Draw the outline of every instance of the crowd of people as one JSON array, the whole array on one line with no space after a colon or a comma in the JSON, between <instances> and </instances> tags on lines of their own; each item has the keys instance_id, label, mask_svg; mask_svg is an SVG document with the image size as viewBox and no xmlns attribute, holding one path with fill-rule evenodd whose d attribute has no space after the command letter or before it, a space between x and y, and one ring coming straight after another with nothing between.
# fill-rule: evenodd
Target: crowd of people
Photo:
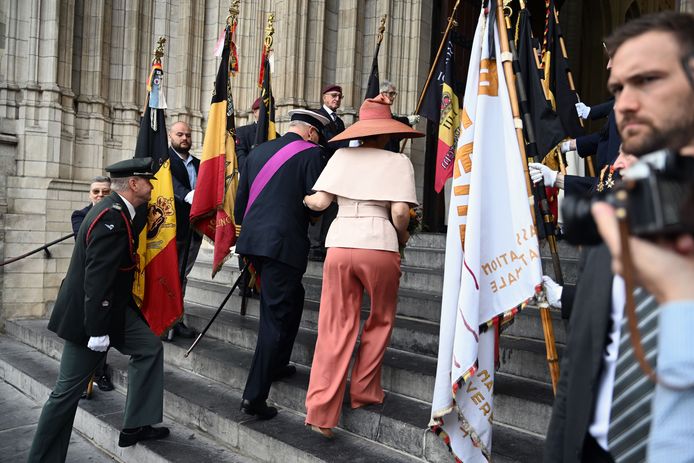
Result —
<instances>
[{"instance_id":1,"label":"crowd of people","mask_svg":"<svg viewBox=\"0 0 694 463\"><path fill-rule=\"evenodd\" d=\"M352 408L383 402L381 366L395 318L400 275L400 247L408 242L409 209L417 204L413 165L396 147L402 139L425 136L412 128L417 118L395 118L390 110L398 91L386 80L378 96L363 101L357 122L347 128L337 113L344 94L337 84L322 88L322 108L292 110L286 134L254 147L256 124L240 127L237 133L240 178L233 218L242 228L235 250L252 264L262 282L258 339L240 406L246 414L271 420L279 411L266 402L273 382L297 372L290 360L304 305L303 275L310 259L324 261L318 332L306 401L306 426L330 440L340 417L350 362L359 331L362 294L367 291L372 305L351 372L350 395ZM544 278L548 299L567 318L569 333L544 454L545 462L694 461L694 426L689 416L694 410L694 356L686 344L689 324L694 321L694 229L686 227L674 234L620 239L619 224L625 207L596 200L591 210L604 244L584 248L582 270L574 292ZM95 177L90 187L91 205L73 214L76 245L48 327L66 341L57 383L43 409L28 461L64 461L80 396L93 375L100 389L112 389L105 363L110 346L130 356L128 395L119 445L124 448L143 440L165 438L170 430L155 426L163 416L163 354L161 340L152 334L131 297L138 234L137 208L151 199L151 160L138 158L107 166L110 177ZM694 15L667 12L635 19L614 32L605 43L610 55L608 87L615 99L595 107L576 105L580 117L609 117L605 128L596 134L565 142L561 151L577 149L581 156L596 154L600 167L597 178L565 176L541 164L529 164L531 180L565 188L567 194L590 195L614 187L620 170L633 167L645 155L664 148L679 156L694 156ZM179 264L184 283L200 246L200 238L190 233L188 215L195 191L199 162L191 153L191 127L180 120L169 130L171 168L177 212L177 249L189 259ZM191 337L195 333L181 321L169 336ZM681 217L694 216L694 196L683 202ZM643 363L657 365L655 376L642 372ZM643 338L633 343L633 322ZM686 179L689 196L694 192L694 178ZM625 243L629 246L630 266L625 266ZM632 275L639 287L631 288ZM635 317L626 307L635 306Z\"/></svg>"}]
</instances>

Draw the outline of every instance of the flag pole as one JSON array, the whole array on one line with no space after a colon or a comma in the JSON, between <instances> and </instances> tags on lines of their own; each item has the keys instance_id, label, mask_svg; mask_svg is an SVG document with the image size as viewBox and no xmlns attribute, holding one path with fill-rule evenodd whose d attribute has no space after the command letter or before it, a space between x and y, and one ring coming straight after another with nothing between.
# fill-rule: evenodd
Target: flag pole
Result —
<instances>
[{"instance_id":1,"label":"flag pole","mask_svg":"<svg viewBox=\"0 0 694 463\"><path fill-rule=\"evenodd\" d=\"M501 55L514 122L517 140L524 172L528 170L524 140L517 93L514 83L515 77L513 70L512 59L509 49L509 39L507 31L510 27L509 20L505 15L505 9L510 11L510 7L505 8L501 0L497 0L497 24L499 32ZM550 311L549 307L540 306L540 310L547 352L547 357L553 388L555 395L559 376L559 368L557 352ZM529 176L525 174L526 188L529 199L533 198L531 189ZM547 238L551 249L554 236L548 234ZM535 214L532 199L530 205L531 213ZM554 241L555 250L556 252L556 241Z\"/></svg>"},{"instance_id":2,"label":"flag pole","mask_svg":"<svg viewBox=\"0 0 694 463\"><path fill-rule=\"evenodd\" d=\"M564 59L568 61L568 55L559 21L558 13L555 6L553 10L556 26L558 30L560 48ZM571 69L567 68L567 76L570 90L575 93L579 102L581 101L580 97L577 93ZM590 176L595 177L596 175L595 169L593 163L593 155L587 157L586 162ZM560 165L564 164L562 162L561 153L558 153ZM579 122L583 128L584 126L583 119L579 118ZM550 9L550 5L549 0L546 0L547 9Z\"/></svg>"},{"instance_id":3,"label":"flag pole","mask_svg":"<svg viewBox=\"0 0 694 463\"><path fill-rule=\"evenodd\" d=\"M458 25L454 18L458 7L460 3L460 0L456 0L452 11L448 19L448 22L434 59L431 66L429 73L419 97L415 110L413 114L417 114L421 108L428 86L429 86L437 65L441 53L451 28ZM405 138L401 146L400 151L403 152L410 138Z\"/></svg>"}]
</instances>

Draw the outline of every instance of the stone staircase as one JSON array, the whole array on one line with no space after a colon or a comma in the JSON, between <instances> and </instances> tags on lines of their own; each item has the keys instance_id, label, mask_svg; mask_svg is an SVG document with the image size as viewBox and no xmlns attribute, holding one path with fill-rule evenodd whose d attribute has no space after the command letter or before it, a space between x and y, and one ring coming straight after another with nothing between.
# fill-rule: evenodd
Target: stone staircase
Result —
<instances>
[{"instance_id":1,"label":"stone staircase","mask_svg":"<svg viewBox=\"0 0 694 463\"><path fill-rule=\"evenodd\" d=\"M115 447L127 381L127 359L114 351L108 354L118 392L96 394L94 400L82 402L74 427L121 461L168 461L359 462L442 462L454 460L440 439L427 431L436 368L445 236L433 234L415 235L406 251L399 295L398 315L383 367L384 404L353 410L344 406L335 441L328 441L303 427L304 403L315 341L321 285L322 264L311 261L304 279L306 302L301 326L291 358L299 370L294 377L274 383L269 400L281 408L277 418L259 422L238 410L256 340L259 307L257 299L249 299L247 316L239 316L240 298L234 294L204 339L188 358L182 357L190 342L165 343L165 424L174 426L172 438L124 449ZM501 336L501 367L496 376L493 449L494 462L530 462L538 460L551 413L552 395L539 312L529 306ZM55 378L63 342L45 329L46 320L19 320L6 323L6 335L0 336L0 377L38 402L45 400ZM234 259L211 281L211 250L203 248L189 279L186 297L187 324L201 330L221 303L239 272ZM574 281L577 262L575 249L560 247L566 281ZM564 327L557 312L552 314L560 356L565 342ZM543 257L548 274L552 274L548 257ZM364 318L368 312L368 301L365 297Z\"/></svg>"}]
</instances>

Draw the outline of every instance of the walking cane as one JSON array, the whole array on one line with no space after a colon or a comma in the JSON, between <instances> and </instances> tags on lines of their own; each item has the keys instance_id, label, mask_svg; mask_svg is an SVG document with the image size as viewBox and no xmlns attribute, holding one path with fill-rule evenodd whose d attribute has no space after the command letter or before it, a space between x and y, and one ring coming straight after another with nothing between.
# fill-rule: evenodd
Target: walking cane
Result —
<instances>
[{"instance_id":1,"label":"walking cane","mask_svg":"<svg viewBox=\"0 0 694 463\"><path fill-rule=\"evenodd\" d=\"M511 57L503 59L503 65L514 121L516 121L516 134L523 167L527 173L527 162L517 89L513 83L516 79L512 65L513 56L510 51L510 43L507 30L510 26L504 12L503 2L497 1L497 22L502 56ZM559 376L559 368L552 322L549 305L540 304L540 310L547 353L547 357L553 388L555 395ZM556 239L553 233L546 233L546 237L550 246L552 253L555 275L559 280L563 280L556 246ZM532 197L529 175L526 175L526 186L529 198ZM551 215L544 215L543 219L545 223ZM534 217L534 209L531 201L531 212Z\"/></svg>"},{"instance_id":2,"label":"walking cane","mask_svg":"<svg viewBox=\"0 0 694 463\"><path fill-rule=\"evenodd\" d=\"M248 273L249 264L246 263L239 276L234 283L231 288L229 292L220 305L215 313L201 333L197 337L193 343L184 355L184 358L187 358L192 351L204 336L215 320L222 310L224 306L227 302L235 290L238 286L243 277Z\"/></svg>"}]
</instances>

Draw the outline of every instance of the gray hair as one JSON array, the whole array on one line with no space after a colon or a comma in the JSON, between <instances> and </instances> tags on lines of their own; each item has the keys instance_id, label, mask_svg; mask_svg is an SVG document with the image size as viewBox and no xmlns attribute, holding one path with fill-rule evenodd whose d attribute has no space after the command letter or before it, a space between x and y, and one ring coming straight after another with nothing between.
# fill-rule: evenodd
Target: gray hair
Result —
<instances>
[{"instance_id":1,"label":"gray hair","mask_svg":"<svg viewBox=\"0 0 694 463\"><path fill-rule=\"evenodd\" d=\"M379 93L388 92L392 88L394 92L396 88L394 84L388 80L382 80L379 86Z\"/></svg>"},{"instance_id":2,"label":"gray hair","mask_svg":"<svg viewBox=\"0 0 694 463\"><path fill-rule=\"evenodd\" d=\"M308 127L313 127L313 125L307 122L299 120L293 120L289 122L289 128L299 127L310 128Z\"/></svg>"},{"instance_id":3,"label":"gray hair","mask_svg":"<svg viewBox=\"0 0 694 463\"><path fill-rule=\"evenodd\" d=\"M125 177L119 178L121 177L117 178L113 178L111 181L111 189L117 192L121 192L127 190L129 187L129 179L133 177Z\"/></svg>"},{"instance_id":4,"label":"gray hair","mask_svg":"<svg viewBox=\"0 0 694 463\"><path fill-rule=\"evenodd\" d=\"M96 177L92 178L91 183L111 183L111 178L107 176L94 176Z\"/></svg>"}]
</instances>

